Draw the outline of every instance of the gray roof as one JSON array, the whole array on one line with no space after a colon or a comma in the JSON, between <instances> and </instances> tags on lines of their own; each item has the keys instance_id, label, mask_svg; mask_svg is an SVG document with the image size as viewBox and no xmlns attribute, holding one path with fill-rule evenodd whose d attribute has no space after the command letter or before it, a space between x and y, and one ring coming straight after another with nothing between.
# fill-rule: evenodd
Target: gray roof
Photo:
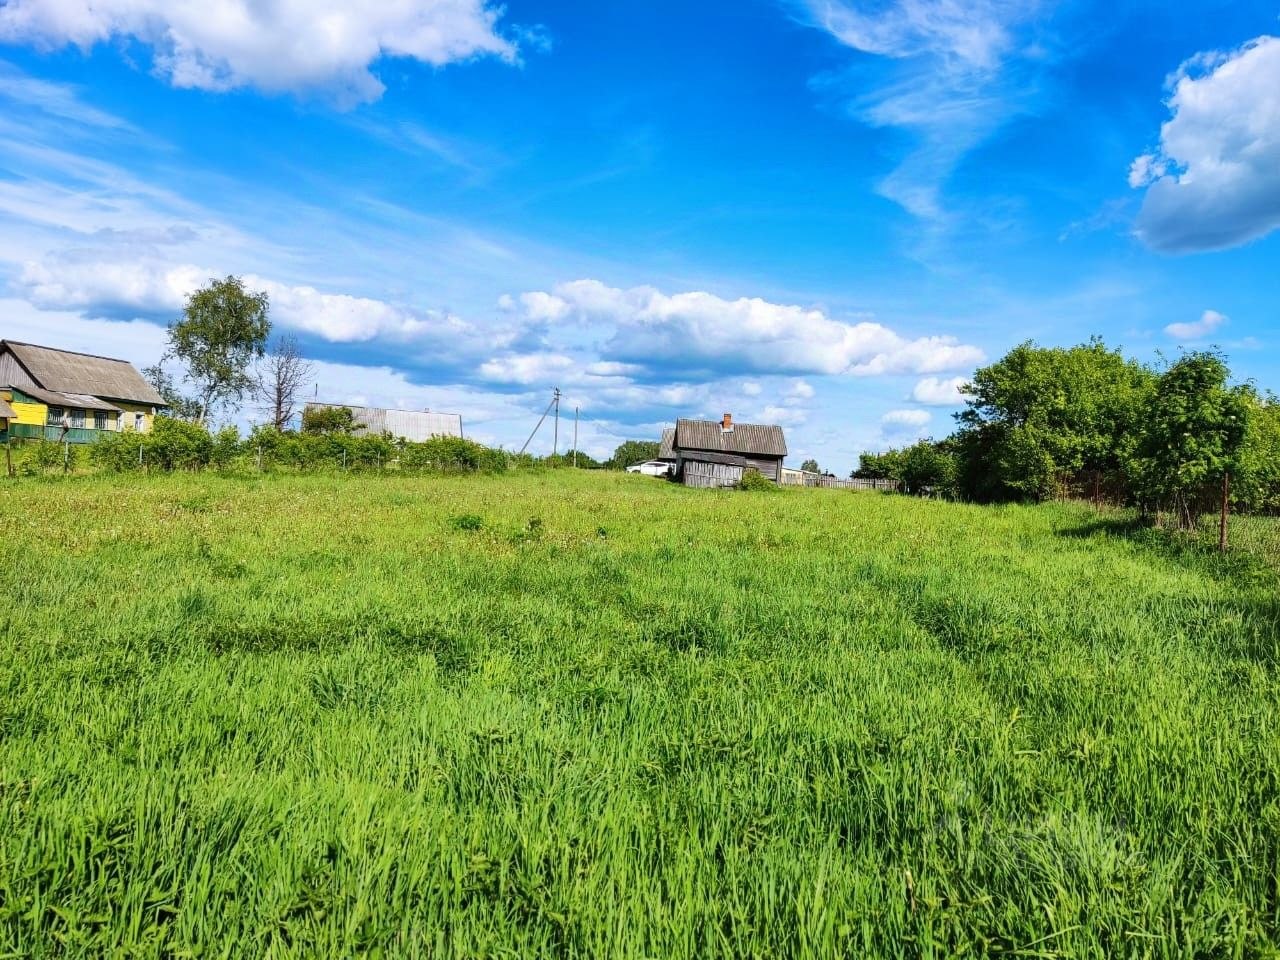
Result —
<instances>
[{"instance_id":1,"label":"gray roof","mask_svg":"<svg viewBox=\"0 0 1280 960\"><path fill-rule=\"evenodd\" d=\"M444 436L463 437L461 416L457 414L375 408L346 404L334 404L319 402L307 402L306 409L345 408L351 410L356 423L361 425L367 434L377 436L385 432L412 442L420 442L435 437Z\"/></svg>"},{"instance_id":2,"label":"gray roof","mask_svg":"<svg viewBox=\"0 0 1280 960\"><path fill-rule=\"evenodd\" d=\"M678 419L675 431L674 447L682 451L698 450L740 454L750 456L785 457L787 452L783 432L780 426L735 423L731 430L723 431L720 422L684 419Z\"/></svg>"},{"instance_id":3,"label":"gray roof","mask_svg":"<svg viewBox=\"0 0 1280 960\"><path fill-rule=\"evenodd\" d=\"M0 398L0 419L16 419L16 413L10 405L4 400Z\"/></svg>"},{"instance_id":4,"label":"gray roof","mask_svg":"<svg viewBox=\"0 0 1280 960\"><path fill-rule=\"evenodd\" d=\"M674 446L675 428L665 428L662 433L659 453L657 459L673 461L675 460Z\"/></svg>"},{"instance_id":5,"label":"gray roof","mask_svg":"<svg viewBox=\"0 0 1280 960\"><path fill-rule=\"evenodd\" d=\"M41 388L59 393L85 395L163 407L165 401L154 388L146 382L136 368L127 361L45 347L14 341L0 340L0 352L7 349Z\"/></svg>"},{"instance_id":6,"label":"gray roof","mask_svg":"<svg viewBox=\"0 0 1280 960\"><path fill-rule=\"evenodd\" d=\"M28 386L15 388L22 393L29 396L38 401L47 405L77 409L99 410L120 412L120 408L108 402L93 396L81 394L71 394L37 388Z\"/></svg>"}]
</instances>

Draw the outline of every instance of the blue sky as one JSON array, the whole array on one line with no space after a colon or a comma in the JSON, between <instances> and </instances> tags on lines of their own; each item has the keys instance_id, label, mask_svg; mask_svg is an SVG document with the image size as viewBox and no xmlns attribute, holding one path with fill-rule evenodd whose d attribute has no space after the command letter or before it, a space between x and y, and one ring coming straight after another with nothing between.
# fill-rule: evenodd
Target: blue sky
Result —
<instances>
[{"instance_id":1,"label":"blue sky","mask_svg":"<svg viewBox=\"0 0 1280 960\"><path fill-rule=\"evenodd\" d=\"M782 422L795 462L810 455L843 474L861 451L950 431L956 383L1021 340L1071 345L1095 334L1143 359L1215 343L1230 353L1236 374L1280 389L1280 2L1012 2L1008 0L772 0L648 4L457 0L386 0L370 13L340 0L0 0L0 335L153 362L186 293L210 277L236 273L271 295L276 327L296 333L315 364L322 399L457 411L477 439L519 446L556 385L583 411L583 448L604 455L623 438L652 436L679 415Z\"/></svg>"}]
</instances>

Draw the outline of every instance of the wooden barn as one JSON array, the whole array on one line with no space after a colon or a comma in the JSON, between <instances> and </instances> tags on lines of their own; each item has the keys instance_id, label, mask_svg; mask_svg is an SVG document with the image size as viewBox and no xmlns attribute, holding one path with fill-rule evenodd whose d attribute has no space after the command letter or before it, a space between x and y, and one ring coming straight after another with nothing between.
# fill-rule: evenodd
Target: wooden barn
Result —
<instances>
[{"instance_id":1,"label":"wooden barn","mask_svg":"<svg viewBox=\"0 0 1280 960\"><path fill-rule=\"evenodd\" d=\"M8 420L7 432L14 438L43 439L73 443L91 443L105 431L150 431L156 413L164 407L164 400L131 363L127 361L0 339L0 399L11 415L0 409L0 430Z\"/></svg>"},{"instance_id":2,"label":"wooden barn","mask_svg":"<svg viewBox=\"0 0 1280 960\"><path fill-rule=\"evenodd\" d=\"M755 470L771 481L778 482L781 476L782 464L787 452L782 428L776 425L734 424L731 414L726 413L720 422L684 419L677 420L672 441L672 453L676 464L674 476L688 487L730 487L739 483L747 470Z\"/></svg>"}]
</instances>

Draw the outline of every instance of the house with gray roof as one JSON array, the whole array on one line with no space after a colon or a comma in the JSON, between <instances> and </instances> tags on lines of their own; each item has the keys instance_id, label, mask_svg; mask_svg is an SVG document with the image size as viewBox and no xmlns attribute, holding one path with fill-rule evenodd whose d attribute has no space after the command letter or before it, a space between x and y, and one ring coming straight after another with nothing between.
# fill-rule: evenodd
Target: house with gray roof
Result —
<instances>
[{"instance_id":1,"label":"house with gray roof","mask_svg":"<svg viewBox=\"0 0 1280 960\"><path fill-rule=\"evenodd\" d=\"M91 443L104 431L148 432L158 411L166 405L163 398L128 361L8 340L0 340L0 402L13 416L5 416L10 436L80 443Z\"/></svg>"},{"instance_id":2,"label":"house with gray roof","mask_svg":"<svg viewBox=\"0 0 1280 960\"><path fill-rule=\"evenodd\" d=\"M687 486L702 487L730 487L740 483L745 472L754 470L775 483L780 480L783 461L787 452L784 435L781 426L736 423L727 412L720 421L681 419L677 421L671 440L671 451L675 464L674 477Z\"/></svg>"}]
</instances>

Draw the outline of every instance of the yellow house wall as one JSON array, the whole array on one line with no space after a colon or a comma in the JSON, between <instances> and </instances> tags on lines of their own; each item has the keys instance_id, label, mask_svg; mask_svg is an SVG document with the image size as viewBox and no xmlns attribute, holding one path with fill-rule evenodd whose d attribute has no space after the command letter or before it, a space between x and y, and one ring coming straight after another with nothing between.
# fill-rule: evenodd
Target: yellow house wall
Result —
<instances>
[{"instance_id":1,"label":"yellow house wall","mask_svg":"<svg viewBox=\"0 0 1280 960\"><path fill-rule=\"evenodd\" d=\"M47 415L47 408L45 404L30 402L10 402L17 416L12 422L15 424L30 425L43 427L46 423Z\"/></svg>"},{"instance_id":2,"label":"yellow house wall","mask_svg":"<svg viewBox=\"0 0 1280 960\"><path fill-rule=\"evenodd\" d=\"M137 404L132 404L120 401L111 401L114 405L119 407L125 412L122 419L123 425L122 429L127 432L133 431L135 419L134 414L139 413L143 414L143 423L142 432L150 432L154 422L154 415L151 407Z\"/></svg>"}]
</instances>

